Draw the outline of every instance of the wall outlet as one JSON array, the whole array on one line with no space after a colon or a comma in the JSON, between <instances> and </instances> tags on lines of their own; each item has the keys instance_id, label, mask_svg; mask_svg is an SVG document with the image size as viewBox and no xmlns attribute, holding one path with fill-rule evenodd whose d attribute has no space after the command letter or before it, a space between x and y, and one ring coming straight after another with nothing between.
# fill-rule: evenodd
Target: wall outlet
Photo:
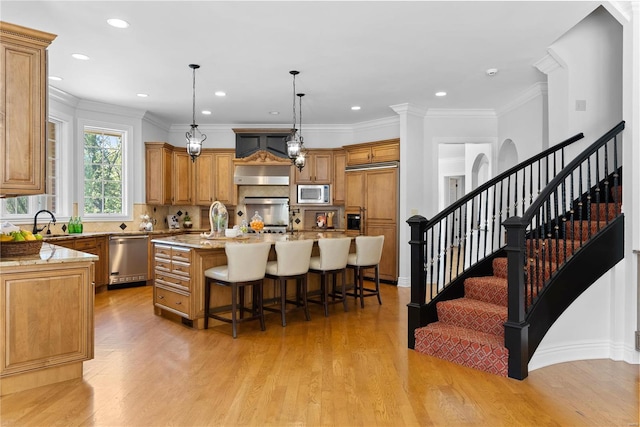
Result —
<instances>
[{"instance_id":1,"label":"wall outlet","mask_svg":"<svg viewBox=\"0 0 640 427\"><path fill-rule=\"evenodd\" d=\"M418 210L419 209L413 208L410 210L410 214L413 215L418 215Z\"/></svg>"},{"instance_id":2,"label":"wall outlet","mask_svg":"<svg viewBox=\"0 0 640 427\"><path fill-rule=\"evenodd\" d=\"M576 105L575 107L576 111L586 111L586 100L576 100Z\"/></svg>"},{"instance_id":3,"label":"wall outlet","mask_svg":"<svg viewBox=\"0 0 640 427\"><path fill-rule=\"evenodd\" d=\"M640 331L635 331L635 347L636 351L640 351Z\"/></svg>"}]
</instances>

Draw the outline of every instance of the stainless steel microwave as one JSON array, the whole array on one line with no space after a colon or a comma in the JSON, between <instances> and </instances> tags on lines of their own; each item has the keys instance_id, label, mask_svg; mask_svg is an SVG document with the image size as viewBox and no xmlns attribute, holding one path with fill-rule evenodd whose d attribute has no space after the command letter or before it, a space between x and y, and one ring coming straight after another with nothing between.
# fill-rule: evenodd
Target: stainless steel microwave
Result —
<instances>
[{"instance_id":1,"label":"stainless steel microwave","mask_svg":"<svg viewBox=\"0 0 640 427\"><path fill-rule=\"evenodd\" d=\"M298 204L330 204L331 200L330 195L330 185L297 185L297 200Z\"/></svg>"}]
</instances>

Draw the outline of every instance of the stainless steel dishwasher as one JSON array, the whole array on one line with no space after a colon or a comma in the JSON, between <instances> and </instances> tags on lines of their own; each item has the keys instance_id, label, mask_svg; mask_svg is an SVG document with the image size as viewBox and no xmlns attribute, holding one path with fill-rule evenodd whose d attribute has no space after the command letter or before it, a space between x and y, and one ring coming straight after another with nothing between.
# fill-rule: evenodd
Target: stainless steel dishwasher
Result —
<instances>
[{"instance_id":1,"label":"stainless steel dishwasher","mask_svg":"<svg viewBox=\"0 0 640 427\"><path fill-rule=\"evenodd\" d=\"M126 236L110 236L109 247L109 261L110 273L108 289L114 289L136 285L140 285L148 279L148 235L128 235Z\"/></svg>"}]
</instances>

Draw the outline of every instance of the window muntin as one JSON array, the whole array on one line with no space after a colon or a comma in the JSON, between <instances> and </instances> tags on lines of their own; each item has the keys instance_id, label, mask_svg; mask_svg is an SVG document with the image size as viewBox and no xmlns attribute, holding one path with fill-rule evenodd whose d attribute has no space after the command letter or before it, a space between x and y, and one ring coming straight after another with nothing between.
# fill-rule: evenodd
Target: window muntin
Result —
<instances>
[{"instance_id":1,"label":"window muntin","mask_svg":"<svg viewBox=\"0 0 640 427\"><path fill-rule=\"evenodd\" d=\"M84 174L84 215L88 216L97 215L122 215L127 213L123 211L124 204L124 182L123 177L124 167L123 160L124 146L126 139L126 132L122 131L89 127L84 127L84 162L83 166Z\"/></svg>"}]
</instances>

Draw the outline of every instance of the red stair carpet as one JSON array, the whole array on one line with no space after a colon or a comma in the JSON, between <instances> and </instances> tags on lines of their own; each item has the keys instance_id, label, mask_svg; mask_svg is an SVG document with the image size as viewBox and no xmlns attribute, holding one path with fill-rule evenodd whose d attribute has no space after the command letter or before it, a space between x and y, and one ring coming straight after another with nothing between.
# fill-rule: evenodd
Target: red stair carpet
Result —
<instances>
[{"instance_id":1,"label":"red stair carpet","mask_svg":"<svg viewBox=\"0 0 640 427\"><path fill-rule=\"evenodd\" d=\"M415 350L419 352L490 373L506 377L508 373L508 351L504 344L504 323L507 319L507 258L498 258L493 261L493 276L488 276L467 278L464 282L465 297L447 301L438 302L436 306L438 321L415 330ZM545 248L545 262L535 268L536 274L548 279L560 264L572 255L580 246L580 241L586 241L606 225L608 216L610 220L617 216L614 203L607 205L602 204L597 208L592 204L591 221L575 221L572 228L568 232L566 243L562 240L537 240L527 242L527 252L534 251L538 253ZM535 295L528 294L526 298L530 301ZM621 200L620 186L617 200Z\"/></svg>"}]
</instances>

